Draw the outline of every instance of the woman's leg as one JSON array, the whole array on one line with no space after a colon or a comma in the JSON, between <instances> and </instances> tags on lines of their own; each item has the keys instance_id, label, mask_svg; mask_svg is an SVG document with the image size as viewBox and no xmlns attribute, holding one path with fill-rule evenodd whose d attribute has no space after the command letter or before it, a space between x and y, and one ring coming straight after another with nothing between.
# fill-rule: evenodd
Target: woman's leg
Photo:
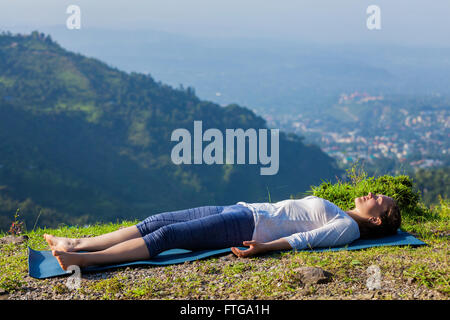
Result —
<instances>
[{"instance_id":1,"label":"woman's leg","mask_svg":"<svg viewBox=\"0 0 450 320\"><path fill-rule=\"evenodd\" d=\"M44 237L52 250L69 252L84 251L98 251L103 250L122 242L141 237L156 230L161 227L169 224L186 221L218 213L222 210L223 206L204 206L195 208L161 213L151 216L136 225L114 231L109 233L94 237L86 238L69 238L57 237L52 235L44 234Z\"/></svg>"},{"instance_id":2,"label":"woman's leg","mask_svg":"<svg viewBox=\"0 0 450 320\"><path fill-rule=\"evenodd\" d=\"M174 248L182 248L192 250L223 248L234 246L241 245L243 241L252 239L254 224L253 215L249 209L243 206L238 205L224 206L224 210L217 214L202 217L202 218L166 225L147 235L142 238L133 239L120 243L101 251L96 252L78 253L54 250L53 254L58 260L62 268L66 270L69 265L77 265L81 267L93 265L126 262L151 258L163 251Z\"/></svg>"},{"instance_id":3,"label":"woman's leg","mask_svg":"<svg viewBox=\"0 0 450 320\"><path fill-rule=\"evenodd\" d=\"M53 255L55 256L63 270L65 270L71 265L76 265L80 267L84 267L92 265L96 265L116 263L148 259L150 256L147 247L142 237L137 238L121 242L106 249L101 251L80 253L76 252L67 252L55 250L52 251Z\"/></svg>"},{"instance_id":4,"label":"woman's leg","mask_svg":"<svg viewBox=\"0 0 450 320\"><path fill-rule=\"evenodd\" d=\"M192 250L198 250L224 248L241 245L243 241L252 240L254 228L254 220L252 212L247 207L240 205L224 206L220 214L206 216L201 218L164 226L142 237L147 246L151 258L162 252L170 249L177 248Z\"/></svg>"},{"instance_id":5,"label":"woman's leg","mask_svg":"<svg viewBox=\"0 0 450 320\"><path fill-rule=\"evenodd\" d=\"M141 237L141 234L136 226L132 226L114 231L109 233L94 237L86 238L77 238L79 239L58 237L52 235L44 234L44 237L50 246L52 250L65 251L65 252L88 251L96 251L103 250L119 243L132 239Z\"/></svg>"},{"instance_id":6,"label":"woman's leg","mask_svg":"<svg viewBox=\"0 0 450 320\"><path fill-rule=\"evenodd\" d=\"M164 226L176 223L189 221L209 216L218 214L223 211L226 206L204 206L170 212L160 213L149 217L137 224L136 226L140 231L142 236L144 236L155 231Z\"/></svg>"}]
</instances>

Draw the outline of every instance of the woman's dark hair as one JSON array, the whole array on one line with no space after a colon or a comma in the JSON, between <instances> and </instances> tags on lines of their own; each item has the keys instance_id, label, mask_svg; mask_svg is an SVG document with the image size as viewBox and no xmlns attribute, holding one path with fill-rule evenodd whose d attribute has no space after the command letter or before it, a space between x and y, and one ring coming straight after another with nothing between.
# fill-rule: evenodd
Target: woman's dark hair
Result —
<instances>
[{"instance_id":1,"label":"woman's dark hair","mask_svg":"<svg viewBox=\"0 0 450 320\"><path fill-rule=\"evenodd\" d=\"M375 225L369 221L365 222L359 223L360 238L363 239L375 238L379 238L395 234L397 233L397 231L401 224L401 214L397 203L394 198L394 203L390 206L388 210L384 212L380 215L381 223L380 225Z\"/></svg>"}]
</instances>

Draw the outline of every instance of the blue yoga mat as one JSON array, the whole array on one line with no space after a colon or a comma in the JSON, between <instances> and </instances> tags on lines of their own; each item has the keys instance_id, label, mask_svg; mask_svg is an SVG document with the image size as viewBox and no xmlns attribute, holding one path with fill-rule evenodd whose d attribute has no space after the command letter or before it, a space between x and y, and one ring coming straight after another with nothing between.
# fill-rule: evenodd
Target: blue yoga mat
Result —
<instances>
[{"instance_id":1,"label":"blue yoga mat","mask_svg":"<svg viewBox=\"0 0 450 320\"><path fill-rule=\"evenodd\" d=\"M129 266L156 265L167 265L183 263L187 261L192 261L231 252L231 248L225 248L223 249L211 250L193 251L182 249L171 249L163 252L151 259L147 260L100 266L93 266L80 269L82 273L93 272ZM327 251L356 250L381 246L421 246L427 244L406 232L399 230L396 235L386 237L378 239L359 239L346 246L327 248L319 248L308 250L319 252ZM64 271L50 251L38 251L28 247L28 259L29 275L34 278L41 279L71 274L71 271ZM237 247L244 250L249 247Z\"/></svg>"}]
</instances>

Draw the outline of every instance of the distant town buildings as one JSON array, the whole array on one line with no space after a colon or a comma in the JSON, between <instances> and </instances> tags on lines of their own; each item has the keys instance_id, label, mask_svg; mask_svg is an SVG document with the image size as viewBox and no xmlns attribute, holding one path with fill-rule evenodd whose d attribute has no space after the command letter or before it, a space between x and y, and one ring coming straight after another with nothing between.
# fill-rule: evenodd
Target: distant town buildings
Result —
<instances>
[{"instance_id":1,"label":"distant town buildings","mask_svg":"<svg viewBox=\"0 0 450 320\"><path fill-rule=\"evenodd\" d=\"M338 104L343 104L352 102L358 104L365 103L370 101L383 100L383 96L372 96L364 92L365 93L360 93L356 91L356 92L349 94L342 93L339 99Z\"/></svg>"},{"instance_id":2,"label":"distant town buildings","mask_svg":"<svg viewBox=\"0 0 450 320\"><path fill-rule=\"evenodd\" d=\"M266 117L269 127L276 127L288 132L293 132L305 137L305 141L319 145L323 151L345 164L350 163L357 159L365 159L369 161L379 158L394 158L400 162L407 163L414 168L425 168L441 166L446 162L448 165L450 154L450 108L430 108L422 110L399 108L395 109L386 102L387 106L380 108L381 112L376 119L359 119L350 125L343 125L333 118L305 116L304 114L281 115L273 115ZM355 92L350 94L341 94L337 105L346 113L351 103L356 104L379 100L385 102L383 96L372 96L366 93ZM394 120L388 118L392 116L392 109L396 110Z\"/></svg>"}]
</instances>

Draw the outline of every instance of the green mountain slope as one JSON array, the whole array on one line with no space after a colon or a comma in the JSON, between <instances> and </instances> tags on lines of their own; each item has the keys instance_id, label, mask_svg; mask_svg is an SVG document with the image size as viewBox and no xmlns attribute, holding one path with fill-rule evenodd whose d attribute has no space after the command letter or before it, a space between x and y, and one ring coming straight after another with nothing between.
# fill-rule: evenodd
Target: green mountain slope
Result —
<instances>
[{"instance_id":1,"label":"green mountain slope","mask_svg":"<svg viewBox=\"0 0 450 320\"><path fill-rule=\"evenodd\" d=\"M217 128L224 132L228 128L266 128L265 121L251 111L235 104L224 107L198 98L192 88L174 88L156 81L149 75L122 72L99 61L64 50L48 36L34 32L30 35L13 35L6 32L0 36L0 194L20 203L27 199L38 205L56 211L54 223L67 222L58 220L86 216L92 221L140 218L159 212L197 206L230 204L240 201L268 201L268 190L272 201L280 200L308 189L310 185L333 178L340 173L333 160L316 147L303 145L301 137L280 133L280 170L275 176L260 176L260 165L174 165L169 157L175 142L170 141L171 132L178 128L185 128L193 132L193 120L203 120L203 129ZM11 215L15 212L7 210L0 199L0 215ZM6 219L2 219L1 229L5 229Z\"/></svg>"}]
</instances>

